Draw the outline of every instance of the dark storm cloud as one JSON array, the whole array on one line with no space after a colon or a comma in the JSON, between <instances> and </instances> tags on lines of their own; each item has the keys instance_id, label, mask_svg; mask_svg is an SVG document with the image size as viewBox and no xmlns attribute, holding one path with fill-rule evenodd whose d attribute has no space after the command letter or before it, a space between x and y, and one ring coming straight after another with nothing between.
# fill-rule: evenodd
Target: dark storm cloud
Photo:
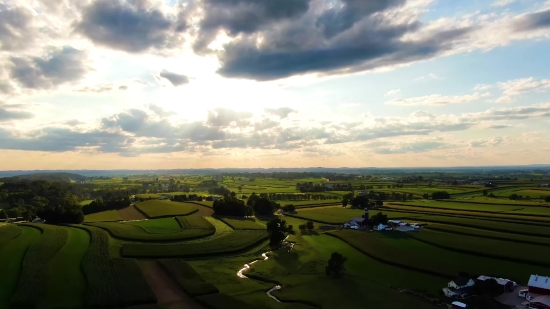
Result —
<instances>
[{"instance_id":1,"label":"dark storm cloud","mask_svg":"<svg viewBox=\"0 0 550 309\"><path fill-rule=\"evenodd\" d=\"M179 74L166 70L162 70L159 76L168 80L172 85L176 87L179 86L190 83L189 82L189 78L185 75Z\"/></svg>"},{"instance_id":2,"label":"dark storm cloud","mask_svg":"<svg viewBox=\"0 0 550 309\"><path fill-rule=\"evenodd\" d=\"M235 36L241 33L250 34L270 25L274 22L289 19L295 18L305 13L309 8L310 0L204 0L203 7L206 16L200 23L199 37L194 44L194 50L199 53L204 51L206 47L215 37L218 30L223 29L227 31L228 35Z\"/></svg>"},{"instance_id":3,"label":"dark storm cloud","mask_svg":"<svg viewBox=\"0 0 550 309\"><path fill-rule=\"evenodd\" d=\"M253 79L262 81L283 78L295 75L316 72L355 72L431 58L451 48L454 40L463 36L472 29L456 29L435 34L428 39L416 41L402 41L401 37L409 32L417 30L421 24L417 22L399 26L380 25L378 21L372 20L362 24L360 29L355 29L332 39L319 38L317 43L306 46L290 45L280 37L283 33L273 32L264 34L264 41L259 48L254 40L250 39L236 40L226 45L224 52L219 54L219 59L222 65L218 72L221 76Z\"/></svg>"},{"instance_id":4,"label":"dark storm cloud","mask_svg":"<svg viewBox=\"0 0 550 309\"><path fill-rule=\"evenodd\" d=\"M20 110L21 105L10 105L4 104L0 101L0 122L15 120L20 120L29 119L34 117L34 114L24 110Z\"/></svg>"},{"instance_id":5,"label":"dark storm cloud","mask_svg":"<svg viewBox=\"0 0 550 309\"><path fill-rule=\"evenodd\" d=\"M514 27L516 31L530 31L547 28L550 28L550 9L538 12L525 15L521 17L514 23Z\"/></svg>"},{"instance_id":6,"label":"dark storm cloud","mask_svg":"<svg viewBox=\"0 0 550 309\"><path fill-rule=\"evenodd\" d=\"M297 111L288 107L282 107L280 108L275 109L271 108L266 108L265 111L266 112L269 114L275 115L282 119L288 117L289 114Z\"/></svg>"},{"instance_id":7,"label":"dark storm cloud","mask_svg":"<svg viewBox=\"0 0 550 309\"><path fill-rule=\"evenodd\" d=\"M52 89L63 83L79 80L85 75L88 69L85 62L87 57L85 52L67 46L51 52L45 57L10 57L11 64L10 71L11 77L23 87L33 89Z\"/></svg>"},{"instance_id":8,"label":"dark storm cloud","mask_svg":"<svg viewBox=\"0 0 550 309\"><path fill-rule=\"evenodd\" d=\"M343 0L343 6L334 6L323 13L316 21L316 26L322 28L325 37L330 38L352 27L357 22L365 17L377 12L383 11L391 7L398 6L405 4L406 0Z\"/></svg>"},{"instance_id":9,"label":"dark storm cloud","mask_svg":"<svg viewBox=\"0 0 550 309\"><path fill-rule=\"evenodd\" d=\"M22 49L27 46L34 40L34 29L31 27L32 17L25 9L18 7L10 7L0 2L0 50L10 51L14 51Z\"/></svg>"},{"instance_id":10,"label":"dark storm cloud","mask_svg":"<svg viewBox=\"0 0 550 309\"><path fill-rule=\"evenodd\" d=\"M177 17L172 18L157 8L152 8L152 4L145 0L97 0L83 10L82 18L76 26L76 30L98 44L132 53L142 52L150 48L163 49L173 47L172 39L175 34L183 33L187 29L185 9L181 9Z\"/></svg>"}]
</instances>

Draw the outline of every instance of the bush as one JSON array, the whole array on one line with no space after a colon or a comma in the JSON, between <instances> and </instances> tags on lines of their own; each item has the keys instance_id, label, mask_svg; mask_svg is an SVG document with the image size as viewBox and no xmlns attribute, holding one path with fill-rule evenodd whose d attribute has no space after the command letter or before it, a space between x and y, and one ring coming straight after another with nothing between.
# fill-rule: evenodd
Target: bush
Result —
<instances>
[{"instance_id":1,"label":"bush","mask_svg":"<svg viewBox=\"0 0 550 309\"><path fill-rule=\"evenodd\" d=\"M308 221L306 224L306 228L310 230L314 229L314 223L312 221Z\"/></svg>"},{"instance_id":2,"label":"bush","mask_svg":"<svg viewBox=\"0 0 550 309\"><path fill-rule=\"evenodd\" d=\"M432 199L448 199L450 198L450 194L448 192L444 191L437 191L432 193Z\"/></svg>"},{"instance_id":3,"label":"bush","mask_svg":"<svg viewBox=\"0 0 550 309\"><path fill-rule=\"evenodd\" d=\"M302 224L300 225L299 226L300 231L301 230L305 230L306 228L306 224Z\"/></svg>"},{"instance_id":4,"label":"bush","mask_svg":"<svg viewBox=\"0 0 550 309\"><path fill-rule=\"evenodd\" d=\"M229 216L239 216L243 217L246 216L250 216L254 214L254 210L249 206L245 205L243 201L231 196L227 196L222 199L217 201L214 201L213 205L213 209L216 215Z\"/></svg>"},{"instance_id":5,"label":"bush","mask_svg":"<svg viewBox=\"0 0 550 309\"><path fill-rule=\"evenodd\" d=\"M546 202L550 202L550 196L546 196L545 200Z\"/></svg>"},{"instance_id":6,"label":"bush","mask_svg":"<svg viewBox=\"0 0 550 309\"><path fill-rule=\"evenodd\" d=\"M337 252L332 252L330 260L329 258L328 264L325 268L326 272L326 276L327 275L335 277L338 277L345 273L344 264L347 259L346 257L345 257L341 254Z\"/></svg>"}]
</instances>

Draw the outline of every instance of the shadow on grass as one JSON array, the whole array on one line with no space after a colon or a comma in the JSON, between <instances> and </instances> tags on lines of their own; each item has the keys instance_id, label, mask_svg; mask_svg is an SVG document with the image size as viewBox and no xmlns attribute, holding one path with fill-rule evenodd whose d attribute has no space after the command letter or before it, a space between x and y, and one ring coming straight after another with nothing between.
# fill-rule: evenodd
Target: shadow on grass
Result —
<instances>
[{"instance_id":1,"label":"shadow on grass","mask_svg":"<svg viewBox=\"0 0 550 309\"><path fill-rule=\"evenodd\" d=\"M401 240L411 240L411 237L409 237L408 233L404 232L394 231L388 231L380 233L381 236L379 237L384 238L389 238Z\"/></svg>"}]
</instances>

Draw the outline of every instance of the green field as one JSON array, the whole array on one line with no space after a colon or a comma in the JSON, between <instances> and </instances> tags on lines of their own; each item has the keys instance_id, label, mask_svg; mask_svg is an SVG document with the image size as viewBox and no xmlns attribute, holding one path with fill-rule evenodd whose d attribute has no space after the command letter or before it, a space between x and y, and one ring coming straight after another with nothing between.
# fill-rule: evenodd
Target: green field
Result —
<instances>
[{"instance_id":1,"label":"green field","mask_svg":"<svg viewBox=\"0 0 550 309\"><path fill-rule=\"evenodd\" d=\"M182 288L188 294L193 297L217 293L220 291L215 286L210 283L204 281L204 280L188 263L180 259L175 260L159 260L157 261L172 277Z\"/></svg>"},{"instance_id":2,"label":"green field","mask_svg":"<svg viewBox=\"0 0 550 309\"><path fill-rule=\"evenodd\" d=\"M326 224L341 224L346 222L355 217L360 217L364 214L364 210L358 209L353 209L338 207L331 207L327 208L322 208L302 209L298 210L297 214L286 214L285 217L294 217ZM374 215L380 212L386 215L391 219L408 218L415 217L415 215L401 212L394 212L383 209L370 210L370 216Z\"/></svg>"},{"instance_id":3,"label":"green field","mask_svg":"<svg viewBox=\"0 0 550 309\"><path fill-rule=\"evenodd\" d=\"M158 231L154 232L150 232L138 225L133 224L104 222L97 222L95 223L87 223L89 225L97 227L109 232L110 236L120 239L135 241L151 242L154 241L162 242L171 241L179 241L205 237L215 233L215 229L183 229L176 231L160 233Z\"/></svg>"},{"instance_id":4,"label":"green field","mask_svg":"<svg viewBox=\"0 0 550 309\"><path fill-rule=\"evenodd\" d=\"M80 205L83 206L90 204L93 200L84 200L80 202Z\"/></svg>"},{"instance_id":5,"label":"green field","mask_svg":"<svg viewBox=\"0 0 550 309\"><path fill-rule=\"evenodd\" d=\"M85 216L85 222L92 222L113 221L117 221L122 220L118 211L116 210L108 210L110 211L105 211L97 213L91 214Z\"/></svg>"},{"instance_id":6,"label":"green field","mask_svg":"<svg viewBox=\"0 0 550 309\"><path fill-rule=\"evenodd\" d=\"M188 203L184 203L174 202L167 200L148 200L150 201L140 202L135 204L136 208L138 209L150 218L165 217L175 216L188 215L198 210L198 206Z\"/></svg>"},{"instance_id":7,"label":"green field","mask_svg":"<svg viewBox=\"0 0 550 309\"><path fill-rule=\"evenodd\" d=\"M223 217L219 217L220 221L221 220L236 230L265 230L266 226L260 223L254 219L236 218Z\"/></svg>"},{"instance_id":8,"label":"green field","mask_svg":"<svg viewBox=\"0 0 550 309\"><path fill-rule=\"evenodd\" d=\"M151 219L138 221L134 221L123 223L129 225L138 226L144 229L148 233L171 233L180 231L182 228L179 223L176 219L172 217L173 218L167 218Z\"/></svg>"}]
</instances>

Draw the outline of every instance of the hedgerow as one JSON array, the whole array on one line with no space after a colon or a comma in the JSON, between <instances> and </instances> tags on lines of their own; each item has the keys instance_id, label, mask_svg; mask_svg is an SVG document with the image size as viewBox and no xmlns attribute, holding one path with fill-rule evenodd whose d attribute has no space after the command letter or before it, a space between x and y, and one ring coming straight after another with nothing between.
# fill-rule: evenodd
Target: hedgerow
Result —
<instances>
[{"instance_id":1,"label":"hedgerow","mask_svg":"<svg viewBox=\"0 0 550 309\"><path fill-rule=\"evenodd\" d=\"M39 241L30 245L28 248L23 261L22 269L17 288L11 300L12 306L17 308L26 307L34 308L39 306L43 302L47 295L47 287L49 279L48 269L50 261L55 255L66 243L68 236L68 231L61 227L46 225L41 225L27 224L29 226L40 229L42 233Z\"/></svg>"},{"instance_id":2,"label":"hedgerow","mask_svg":"<svg viewBox=\"0 0 550 309\"><path fill-rule=\"evenodd\" d=\"M158 260L158 262L182 288L186 293L193 297L210 294L218 293L220 291L215 286L207 282L187 263L183 260L179 259L175 260Z\"/></svg>"}]
</instances>

